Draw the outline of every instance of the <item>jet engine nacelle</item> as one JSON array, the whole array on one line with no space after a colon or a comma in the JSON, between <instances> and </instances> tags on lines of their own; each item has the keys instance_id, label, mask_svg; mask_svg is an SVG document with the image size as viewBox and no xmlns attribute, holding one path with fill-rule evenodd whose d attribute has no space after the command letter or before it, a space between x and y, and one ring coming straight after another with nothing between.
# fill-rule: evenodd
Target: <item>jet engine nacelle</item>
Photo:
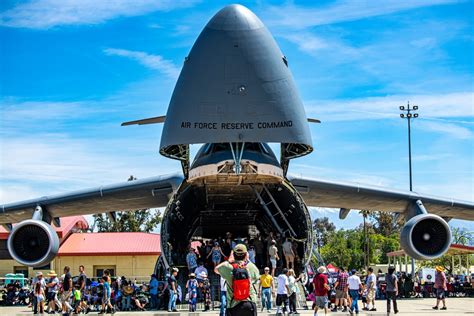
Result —
<instances>
[{"instance_id":1,"label":"jet engine nacelle","mask_svg":"<svg viewBox=\"0 0 474 316\"><path fill-rule=\"evenodd\" d=\"M16 225L15 225L8 238L8 250L13 259L26 266L39 267L46 265L57 255L59 247L59 239L57 234L51 226L45 222L32 219L23 221Z\"/></svg>"},{"instance_id":2,"label":"jet engine nacelle","mask_svg":"<svg viewBox=\"0 0 474 316\"><path fill-rule=\"evenodd\" d=\"M450 247L452 238L450 228L446 221L437 215L431 214L421 214L411 218L402 228L400 236L400 242L402 247L408 255L417 260L430 260L435 259L443 255Z\"/></svg>"}]
</instances>

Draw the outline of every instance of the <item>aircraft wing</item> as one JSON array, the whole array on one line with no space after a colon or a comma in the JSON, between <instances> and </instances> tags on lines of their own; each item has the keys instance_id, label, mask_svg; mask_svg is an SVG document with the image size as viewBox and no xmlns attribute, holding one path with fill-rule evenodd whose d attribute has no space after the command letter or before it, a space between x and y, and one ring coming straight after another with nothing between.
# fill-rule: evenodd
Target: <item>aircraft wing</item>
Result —
<instances>
[{"instance_id":1,"label":"aircraft wing","mask_svg":"<svg viewBox=\"0 0 474 316\"><path fill-rule=\"evenodd\" d=\"M289 176L288 178L301 195L307 206L363 210L385 211L403 213L407 210L408 205L412 202L417 200L421 200L427 211L445 218L454 218L468 220L474 220L474 203L472 202L433 196L414 192L390 189L355 183L348 183L301 177Z\"/></svg>"},{"instance_id":2,"label":"aircraft wing","mask_svg":"<svg viewBox=\"0 0 474 316\"><path fill-rule=\"evenodd\" d=\"M31 219L36 206L40 205L49 212L52 217L59 217L90 214L108 212L140 209L166 206L169 200L170 195L181 183L183 179L181 175L169 175L148 178L120 183L62 194L42 197L40 198L0 205L0 224L16 223L27 219Z\"/></svg>"}]
</instances>

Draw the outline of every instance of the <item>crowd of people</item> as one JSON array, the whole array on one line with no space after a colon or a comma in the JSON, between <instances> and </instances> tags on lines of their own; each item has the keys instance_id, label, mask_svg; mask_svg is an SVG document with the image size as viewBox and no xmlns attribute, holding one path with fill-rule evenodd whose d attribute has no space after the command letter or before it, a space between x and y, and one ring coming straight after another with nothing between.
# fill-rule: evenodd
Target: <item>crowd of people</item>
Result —
<instances>
[{"instance_id":1,"label":"crowd of people","mask_svg":"<svg viewBox=\"0 0 474 316\"><path fill-rule=\"evenodd\" d=\"M213 269L220 263L228 259L233 248L238 244L243 244L248 248L249 261L256 265L260 271L266 266L271 266L271 275L274 276L277 269L285 267L289 269L295 269L295 263L302 261L298 253L298 243L290 238L286 238L279 234L270 233L264 237L258 234L253 237L238 238L233 238L232 233L227 232L225 238L219 238L208 240L191 241L187 246L185 258L188 270L192 273L201 264L209 268Z\"/></svg>"},{"instance_id":2,"label":"crowd of people","mask_svg":"<svg viewBox=\"0 0 474 316\"><path fill-rule=\"evenodd\" d=\"M101 314L109 313L113 314L118 310L124 311L137 310L145 310L145 306L157 309L164 300L162 296L166 292L163 288L163 284L158 282L155 275L152 275L148 285L142 284L140 285L124 277L118 278L113 278L108 270L103 270L103 276L94 281L88 278L82 265L79 268L79 276L72 278L69 266L64 267L64 272L59 278L55 271L51 271L46 275L39 271L31 283L32 291L31 304L34 314L41 314L45 313L52 314L59 313L65 315L94 312ZM160 287L162 295L159 295Z\"/></svg>"},{"instance_id":3,"label":"crowd of people","mask_svg":"<svg viewBox=\"0 0 474 316\"><path fill-rule=\"evenodd\" d=\"M87 277L84 266L80 265L78 277L72 277L69 266L64 267L63 273L60 277L52 270L45 276L39 271L32 282L32 306L34 313L61 313L65 315L94 312L101 314L119 311L142 310L165 310L176 313L178 304L188 304L189 312L196 312L200 303L204 312L214 308L214 301L220 300L220 315L256 315L259 304L261 311L271 312L276 308L277 315L299 314L298 308L311 308L305 304L311 300L315 316L322 312L339 311L358 314L360 310L377 311L376 298L386 299L386 309L388 313L398 313L397 298L402 297L403 288L410 285L411 278L404 274L396 273L393 267L388 267L388 273L384 274L380 271L376 275L371 267L366 271L338 269L337 274L329 274L324 266L319 267L313 274L306 275L295 272L295 261L299 260L294 242L287 238L277 242L272 235L265 239L234 240L229 233L224 240L213 240L197 243L191 240L186 257L187 268L172 267L161 281L154 273L146 284L139 284L124 277L114 278L107 269L99 279L93 280ZM445 275L442 267L437 267L434 283L437 304L432 309L447 310L446 299L450 277ZM379 282L382 275L384 283Z\"/></svg>"}]
</instances>

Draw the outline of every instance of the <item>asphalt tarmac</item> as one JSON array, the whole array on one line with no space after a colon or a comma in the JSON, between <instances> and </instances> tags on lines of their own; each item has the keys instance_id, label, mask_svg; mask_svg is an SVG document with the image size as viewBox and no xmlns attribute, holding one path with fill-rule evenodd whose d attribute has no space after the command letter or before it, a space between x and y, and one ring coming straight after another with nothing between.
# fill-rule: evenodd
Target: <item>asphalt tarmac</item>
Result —
<instances>
[{"instance_id":1,"label":"asphalt tarmac","mask_svg":"<svg viewBox=\"0 0 474 316\"><path fill-rule=\"evenodd\" d=\"M421 298L411 299L399 300L398 304L400 312L396 315L412 315L416 316L423 315L428 315L432 316L439 315L445 316L470 315L474 315L474 298L447 298L447 311L435 310L432 309L435 303L435 299L431 298L425 299ZM139 315L164 315L175 316L182 315L205 316L215 316L220 314L217 308L216 310L209 312L190 313L182 311L183 312L168 313L164 311L126 312L117 312L115 315L123 316L128 315L138 316ZM33 315L32 311L24 307L0 307L0 315ZM360 312L359 316L366 316L387 315L385 301L376 301L377 312ZM308 310L299 310L301 316L309 315L313 315L313 312ZM349 315L349 313L335 312L326 315ZM258 314L271 316L275 315L275 309L271 314L264 312ZM90 312L89 315L97 315L97 313ZM318 316L324 315L324 312L319 312Z\"/></svg>"}]
</instances>

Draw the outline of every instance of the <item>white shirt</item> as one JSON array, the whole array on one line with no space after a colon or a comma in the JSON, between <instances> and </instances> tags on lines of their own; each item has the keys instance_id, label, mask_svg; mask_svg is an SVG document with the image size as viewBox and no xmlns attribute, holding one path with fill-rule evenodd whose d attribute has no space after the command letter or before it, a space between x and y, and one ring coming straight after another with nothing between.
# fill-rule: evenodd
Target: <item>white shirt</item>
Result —
<instances>
[{"instance_id":1,"label":"white shirt","mask_svg":"<svg viewBox=\"0 0 474 316\"><path fill-rule=\"evenodd\" d=\"M375 289L376 287L376 277L373 273L369 275L368 275L366 280L366 284L368 288L369 287L371 282L373 282L372 287L370 288Z\"/></svg>"},{"instance_id":2,"label":"white shirt","mask_svg":"<svg viewBox=\"0 0 474 316\"><path fill-rule=\"evenodd\" d=\"M43 288L43 291L46 287L46 282L44 276L41 280L41 281L36 277L35 277L32 282L32 286L33 290L36 285L36 283L40 282L42 290Z\"/></svg>"},{"instance_id":3,"label":"white shirt","mask_svg":"<svg viewBox=\"0 0 474 316\"><path fill-rule=\"evenodd\" d=\"M222 277L220 277L220 284L221 290L222 292L226 292L227 290L227 285L226 280Z\"/></svg>"},{"instance_id":4,"label":"white shirt","mask_svg":"<svg viewBox=\"0 0 474 316\"><path fill-rule=\"evenodd\" d=\"M298 293L298 287L296 283L296 278L293 276L289 276L289 284L290 292L291 292L290 294L294 293Z\"/></svg>"},{"instance_id":5,"label":"white shirt","mask_svg":"<svg viewBox=\"0 0 474 316\"><path fill-rule=\"evenodd\" d=\"M288 276L284 274L280 274L277 279L278 288L277 289L277 294L288 294L287 287L285 287L289 285L289 281Z\"/></svg>"},{"instance_id":6,"label":"white shirt","mask_svg":"<svg viewBox=\"0 0 474 316\"><path fill-rule=\"evenodd\" d=\"M349 290L359 290L361 284L361 280L360 280L359 276L355 275L353 275L348 278L348 286Z\"/></svg>"}]
</instances>

